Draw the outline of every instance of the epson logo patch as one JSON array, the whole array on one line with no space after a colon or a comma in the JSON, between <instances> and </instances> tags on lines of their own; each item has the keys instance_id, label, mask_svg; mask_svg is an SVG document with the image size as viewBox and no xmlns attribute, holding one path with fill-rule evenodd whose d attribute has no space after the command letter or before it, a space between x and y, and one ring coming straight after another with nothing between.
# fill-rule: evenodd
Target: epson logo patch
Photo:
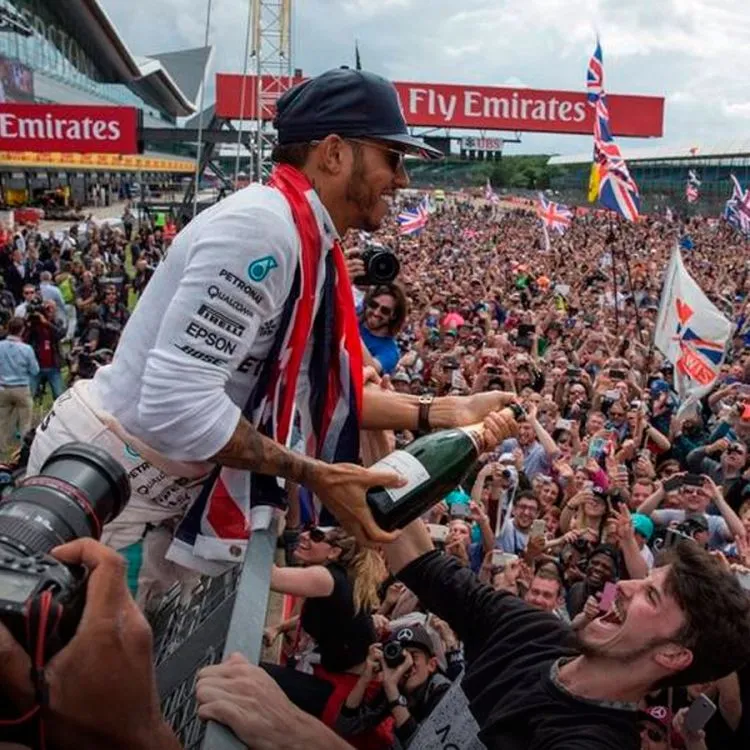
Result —
<instances>
[{"instance_id":1,"label":"epson logo patch","mask_svg":"<svg viewBox=\"0 0 750 750\"><path fill-rule=\"evenodd\" d=\"M198 310L198 315L209 322L228 333L235 335L239 337L245 333L246 327L210 306L206 304L202 304Z\"/></svg>"}]
</instances>

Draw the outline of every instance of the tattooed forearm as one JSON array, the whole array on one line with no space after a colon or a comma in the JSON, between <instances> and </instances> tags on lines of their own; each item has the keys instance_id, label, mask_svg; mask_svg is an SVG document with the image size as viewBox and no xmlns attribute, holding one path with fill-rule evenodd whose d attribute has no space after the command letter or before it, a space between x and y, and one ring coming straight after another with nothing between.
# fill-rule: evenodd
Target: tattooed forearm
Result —
<instances>
[{"instance_id":1,"label":"tattooed forearm","mask_svg":"<svg viewBox=\"0 0 750 750\"><path fill-rule=\"evenodd\" d=\"M235 431L225 446L209 460L232 468L243 469L285 478L308 487L314 482L319 470L319 462L293 452L269 438L262 435L245 418L241 418Z\"/></svg>"}]
</instances>

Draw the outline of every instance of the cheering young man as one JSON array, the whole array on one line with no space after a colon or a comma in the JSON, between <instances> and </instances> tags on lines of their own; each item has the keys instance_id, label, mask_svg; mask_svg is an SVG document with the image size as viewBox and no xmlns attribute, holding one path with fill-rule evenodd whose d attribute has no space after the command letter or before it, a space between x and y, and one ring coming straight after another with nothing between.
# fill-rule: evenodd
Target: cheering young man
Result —
<instances>
[{"instance_id":1,"label":"cheering young man","mask_svg":"<svg viewBox=\"0 0 750 750\"><path fill-rule=\"evenodd\" d=\"M173 518L182 519L168 558L211 574L241 557L252 509L279 499L278 476L309 488L360 541L384 541L390 537L375 525L364 500L367 488L378 485L393 486L403 481L397 474L358 467L360 429L410 429L453 426L479 421L512 398L508 394L488 393L466 398L426 399L363 387L363 354L350 284L339 240L349 229L375 231L388 214L390 197L409 184L403 161L406 153L433 159L441 154L409 135L393 84L368 72L336 69L302 83L284 94L277 102L275 168L268 185L253 184L197 216L175 239L166 260L157 269L124 331L112 364L99 370L92 381L81 381L59 399L38 429L32 448L28 473L37 473L54 447L72 440L92 441L108 450L130 472L132 498L120 517L107 527L102 540L120 550L138 542L147 527ZM296 414L306 455L287 450Z\"/></svg>"}]
</instances>

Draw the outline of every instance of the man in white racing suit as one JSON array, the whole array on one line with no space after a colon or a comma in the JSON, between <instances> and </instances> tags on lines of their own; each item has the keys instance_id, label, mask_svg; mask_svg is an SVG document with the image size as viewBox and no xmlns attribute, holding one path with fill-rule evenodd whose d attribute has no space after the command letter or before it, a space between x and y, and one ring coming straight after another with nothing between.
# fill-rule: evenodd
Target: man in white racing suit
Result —
<instances>
[{"instance_id":1,"label":"man in white racing suit","mask_svg":"<svg viewBox=\"0 0 750 750\"><path fill-rule=\"evenodd\" d=\"M395 473L367 469L353 463L329 463L296 453L259 431L242 410L254 392L284 316L302 250L299 222L282 189L253 183L200 214L176 236L166 260L158 268L124 330L112 363L59 397L37 430L30 455L29 474L38 473L49 454L60 445L76 439L103 447L128 470L132 488L131 500L118 518L106 526L101 540L119 550L140 540L148 526L179 520L200 492L206 476L216 465L279 477L307 487L360 540L371 543L392 538L375 524L364 500L367 488L378 485L397 486L405 480ZM323 254L341 253L337 241L350 229L375 231L388 214L390 197L409 184L403 161L406 152L432 159L441 155L408 134L393 84L371 73L338 68L301 84L279 99L276 122L279 138L273 160L303 179ZM510 394L494 393L426 400L371 387L364 390L359 427L366 429L444 428L479 421L511 399ZM318 277L313 318L320 302L322 279Z\"/></svg>"}]
</instances>

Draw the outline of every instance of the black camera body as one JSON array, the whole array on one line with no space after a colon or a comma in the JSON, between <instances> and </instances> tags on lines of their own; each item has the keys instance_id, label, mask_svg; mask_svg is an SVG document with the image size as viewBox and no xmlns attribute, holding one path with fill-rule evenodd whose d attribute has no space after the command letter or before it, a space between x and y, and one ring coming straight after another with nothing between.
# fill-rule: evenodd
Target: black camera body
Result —
<instances>
[{"instance_id":1,"label":"black camera body","mask_svg":"<svg viewBox=\"0 0 750 750\"><path fill-rule=\"evenodd\" d=\"M44 316L44 311L43 300L39 295L35 295L32 299L27 302L26 307L26 317L39 316Z\"/></svg>"},{"instance_id":2,"label":"black camera body","mask_svg":"<svg viewBox=\"0 0 750 750\"><path fill-rule=\"evenodd\" d=\"M62 648L74 635L84 607L87 571L78 566L67 566L48 554L53 548L82 537L99 538L103 526L118 515L129 499L130 485L126 470L101 448L81 443L69 443L58 448L46 460L39 475L26 478L0 504L0 621L29 652L41 638L47 659ZM48 616L36 617L43 598ZM43 626L45 630L39 634L35 629Z\"/></svg>"},{"instance_id":3,"label":"black camera body","mask_svg":"<svg viewBox=\"0 0 750 750\"><path fill-rule=\"evenodd\" d=\"M368 242L359 255L365 266L365 273L353 279L354 284L360 286L371 286L391 283L396 279L400 271L400 262L391 249L378 243Z\"/></svg>"},{"instance_id":4,"label":"black camera body","mask_svg":"<svg viewBox=\"0 0 750 750\"><path fill-rule=\"evenodd\" d=\"M403 645L400 641L394 640L385 644L383 648L383 659L385 663L389 668L393 669L401 665L405 659L405 653Z\"/></svg>"},{"instance_id":5,"label":"black camera body","mask_svg":"<svg viewBox=\"0 0 750 750\"><path fill-rule=\"evenodd\" d=\"M79 567L68 567L50 556L42 553L34 553L32 549L13 541L8 545L8 537L0 536L0 620L18 642L30 650L28 641L27 624L30 603L39 599L44 592L49 591L52 595L50 608L52 612L60 612L59 619L53 628L48 631L45 638L45 657L49 658L63 647L74 635L83 610L85 599L85 571Z\"/></svg>"}]
</instances>

